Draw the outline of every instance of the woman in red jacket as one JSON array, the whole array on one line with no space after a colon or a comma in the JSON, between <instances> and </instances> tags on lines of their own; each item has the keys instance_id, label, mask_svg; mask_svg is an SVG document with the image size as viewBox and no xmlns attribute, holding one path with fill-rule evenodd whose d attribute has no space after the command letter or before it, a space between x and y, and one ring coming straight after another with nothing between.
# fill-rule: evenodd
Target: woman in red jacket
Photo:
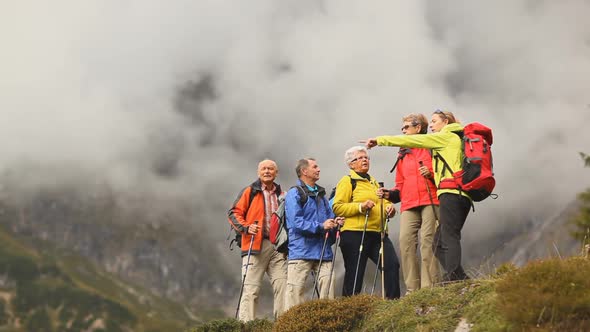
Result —
<instances>
[{"instance_id":1,"label":"woman in red jacket","mask_svg":"<svg viewBox=\"0 0 590 332\"><path fill-rule=\"evenodd\" d=\"M390 191L384 191L384 197L396 203L401 201L400 242L401 262L405 285L408 292L432 286L439 281L439 264L434 255L434 236L438 222L437 218L439 202L436 193L437 188L434 184L432 173L432 158L429 150L420 148L401 148L399 153L396 174L396 186ZM424 114L409 114L403 118L402 133L408 135L427 134L428 122ZM417 254L418 243L420 243L421 267ZM420 241L418 242L418 234L420 234Z\"/></svg>"}]
</instances>

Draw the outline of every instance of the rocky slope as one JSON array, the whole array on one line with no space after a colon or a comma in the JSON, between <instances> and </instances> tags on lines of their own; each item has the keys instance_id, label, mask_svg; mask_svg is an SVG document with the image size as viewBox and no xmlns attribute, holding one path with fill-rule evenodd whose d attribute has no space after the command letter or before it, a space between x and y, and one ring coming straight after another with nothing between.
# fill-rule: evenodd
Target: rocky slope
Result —
<instances>
[{"instance_id":1,"label":"rocky slope","mask_svg":"<svg viewBox=\"0 0 590 332\"><path fill-rule=\"evenodd\" d=\"M186 305L186 310L197 318L217 317L231 310L223 306L230 302L239 286L234 269L230 269L223 259L216 259L218 247L205 234L193 232L182 212L182 206L170 206L164 213L148 209L135 208L133 203L124 206L107 191L96 193L83 193L73 190L60 190L37 193L19 201L4 200L0 205L0 224L15 234L30 239L33 244L41 240L78 254L125 281L146 289L152 293Z\"/></svg>"},{"instance_id":2,"label":"rocky slope","mask_svg":"<svg viewBox=\"0 0 590 332\"><path fill-rule=\"evenodd\" d=\"M36 241L35 246L29 243L30 238L17 236L0 228L0 329L14 331L141 331L178 331L198 321L183 309L182 305L153 295L150 291L124 281L94 265L85 258L57 248L43 241Z\"/></svg>"}]
</instances>

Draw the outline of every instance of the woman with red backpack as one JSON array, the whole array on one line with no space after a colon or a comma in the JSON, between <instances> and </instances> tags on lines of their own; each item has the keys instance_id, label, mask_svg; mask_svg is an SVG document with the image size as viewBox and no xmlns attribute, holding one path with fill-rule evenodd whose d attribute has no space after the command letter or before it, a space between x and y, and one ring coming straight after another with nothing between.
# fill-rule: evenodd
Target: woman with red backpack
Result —
<instances>
[{"instance_id":1,"label":"woman with red backpack","mask_svg":"<svg viewBox=\"0 0 590 332\"><path fill-rule=\"evenodd\" d=\"M458 189L440 189L439 183L445 180L454 180L453 173L447 169L460 170L462 166L463 156L461 135L463 131L463 126L457 122L454 116L451 112L436 110L432 115L430 124L431 134L402 135L392 136L381 136L363 141L368 149L377 146L394 146L406 148L423 148L432 150L434 167L434 181L438 188L437 193L440 204L439 227L435 239L436 249L435 253L445 271L443 281L463 280L468 278L461 264L461 232L472 205L472 200L466 192ZM442 165L441 159L445 160L446 166Z\"/></svg>"}]
</instances>

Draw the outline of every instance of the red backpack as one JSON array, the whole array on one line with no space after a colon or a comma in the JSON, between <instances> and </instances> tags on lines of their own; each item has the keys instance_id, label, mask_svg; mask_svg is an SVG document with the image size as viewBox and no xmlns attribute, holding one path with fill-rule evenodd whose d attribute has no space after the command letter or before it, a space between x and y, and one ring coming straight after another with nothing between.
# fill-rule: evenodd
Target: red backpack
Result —
<instances>
[{"instance_id":1,"label":"red backpack","mask_svg":"<svg viewBox=\"0 0 590 332\"><path fill-rule=\"evenodd\" d=\"M492 130L486 126L479 123L470 123L465 126L462 132L455 133L462 138L462 146L463 156L462 169L454 172L443 158L438 153L434 157L443 161L443 173L445 172L444 168L448 169L453 175L453 178L448 178L441 181L439 185L439 189L457 189L465 192L470 196L472 200L478 202L483 200L491 195L495 185L491 147L493 141Z\"/></svg>"}]
</instances>

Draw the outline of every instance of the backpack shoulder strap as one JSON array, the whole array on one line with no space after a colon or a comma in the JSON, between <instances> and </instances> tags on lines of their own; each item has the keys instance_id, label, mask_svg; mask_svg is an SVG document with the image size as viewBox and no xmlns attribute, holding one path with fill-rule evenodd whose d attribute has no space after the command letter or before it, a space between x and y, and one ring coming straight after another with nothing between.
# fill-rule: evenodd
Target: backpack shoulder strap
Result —
<instances>
[{"instance_id":1,"label":"backpack shoulder strap","mask_svg":"<svg viewBox=\"0 0 590 332\"><path fill-rule=\"evenodd\" d=\"M356 188L357 183L357 179L352 178L349 174L349 176L351 184L352 191L353 193Z\"/></svg>"},{"instance_id":2,"label":"backpack shoulder strap","mask_svg":"<svg viewBox=\"0 0 590 332\"><path fill-rule=\"evenodd\" d=\"M443 157L437 152L434 156L435 161L436 159L435 172L438 168L438 162L439 160L442 161L443 165L443 169L442 174L444 174L445 169L449 169L447 170L452 174L454 173L450 166L449 165Z\"/></svg>"},{"instance_id":3,"label":"backpack shoulder strap","mask_svg":"<svg viewBox=\"0 0 590 332\"><path fill-rule=\"evenodd\" d=\"M298 192L299 196L299 203L302 207L307 202L308 196L307 192L305 190L302 186L296 185L297 186L292 186L291 189L294 188L296 188Z\"/></svg>"},{"instance_id":4,"label":"backpack shoulder strap","mask_svg":"<svg viewBox=\"0 0 590 332\"><path fill-rule=\"evenodd\" d=\"M405 156L407 154L411 152L411 149L409 148L400 148L398 154L398 156L395 163L390 171L390 173L394 173L393 172L396 168L400 160L402 160Z\"/></svg>"},{"instance_id":5,"label":"backpack shoulder strap","mask_svg":"<svg viewBox=\"0 0 590 332\"><path fill-rule=\"evenodd\" d=\"M448 169L451 174L453 174L454 173L452 169L443 157L437 152L433 152L431 149L431 152L438 165L438 160L441 160L443 163L443 172L442 172L444 175L444 169ZM459 138L461 141L461 153L463 153L465 147L464 144L465 144L464 133L463 131L453 131L452 133L456 134ZM439 167L436 164L435 168L436 169Z\"/></svg>"}]
</instances>

